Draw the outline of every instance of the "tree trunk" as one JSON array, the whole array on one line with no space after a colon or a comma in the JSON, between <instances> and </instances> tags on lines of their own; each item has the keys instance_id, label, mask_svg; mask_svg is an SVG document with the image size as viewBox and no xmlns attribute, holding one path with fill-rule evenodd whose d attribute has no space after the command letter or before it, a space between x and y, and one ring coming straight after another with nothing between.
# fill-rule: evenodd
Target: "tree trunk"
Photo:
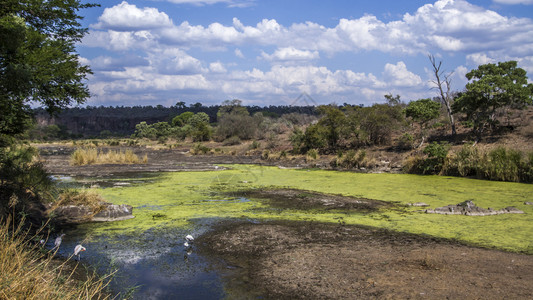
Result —
<instances>
[{"instance_id":1,"label":"tree trunk","mask_svg":"<svg viewBox=\"0 0 533 300\"><path fill-rule=\"evenodd\" d=\"M437 65L434 56L428 55L430 61L433 67L434 74L436 79L437 80L433 82L437 85L438 91L439 89L441 103L445 105L447 111L451 126L452 130L452 136L456 136L456 128L454 119L451 107L451 97L450 93L451 85L451 81L450 77L451 73L445 76L443 82L441 79L442 74L440 70L442 63L443 62L439 62L438 67ZM446 91L444 91L443 84L447 85L446 86Z\"/></svg>"}]
</instances>

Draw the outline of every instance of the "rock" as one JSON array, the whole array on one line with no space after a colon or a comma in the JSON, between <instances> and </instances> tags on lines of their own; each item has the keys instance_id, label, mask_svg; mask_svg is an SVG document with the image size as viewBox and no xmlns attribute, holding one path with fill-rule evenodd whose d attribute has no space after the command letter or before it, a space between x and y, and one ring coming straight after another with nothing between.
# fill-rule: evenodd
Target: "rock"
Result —
<instances>
[{"instance_id":1,"label":"rock","mask_svg":"<svg viewBox=\"0 0 533 300\"><path fill-rule=\"evenodd\" d=\"M507 207L503 209L499 210L494 210L491 208L486 209L476 206L472 201L468 200L463 202L456 205L450 205L442 207L436 208L434 210L430 209L425 210L424 212L429 213L441 214L450 215L457 215L478 216L499 215L497 214L515 213L520 214L524 212L514 207Z\"/></svg>"},{"instance_id":2,"label":"rock","mask_svg":"<svg viewBox=\"0 0 533 300\"><path fill-rule=\"evenodd\" d=\"M105 208L96 214L92 211L90 207L81 205L79 206L72 205L56 207L53 211L49 211L49 215L54 217L58 221L62 223L74 223L97 222L103 222L124 220L134 218L132 214L133 207L129 205L116 205L108 203L105 203Z\"/></svg>"},{"instance_id":3,"label":"rock","mask_svg":"<svg viewBox=\"0 0 533 300\"><path fill-rule=\"evenodd\" d=\"M110 204L112 205L108 205L106 209L96 214L92 219L92 221L99 222L115 221L131 219L135 217L132 214L133 207L129 205L116 205Z\"/></svg>"},{"instance_id":4,"label":"rock","mask_svg":"<svg viewBox=\"0 0 533 300\"><path fill-rule=\"evenodd\" d=\"M414 203L410 203L406 204L409 206L420 207L425 207L429 206L429 205L423 202L416 202Z\"/></svg>"},{"instance_id":5,"label":"rock","mask_svg":"<svg viewBox=\"0 0 533 300\"><path fill-rule=\"evenodd\" d=\"M526 205L533 205L533 202L527 201L523 203Z\"/></svg>"}]
</instances>

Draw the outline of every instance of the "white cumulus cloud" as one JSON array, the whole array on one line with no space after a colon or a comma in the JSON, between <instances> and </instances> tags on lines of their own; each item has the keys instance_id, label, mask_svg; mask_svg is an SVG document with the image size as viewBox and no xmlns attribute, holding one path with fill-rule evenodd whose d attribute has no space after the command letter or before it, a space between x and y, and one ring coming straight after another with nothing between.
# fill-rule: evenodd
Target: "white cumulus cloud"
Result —
<instances>
[{"instance_id":1,"label":"white cumulus cloud","mask_svg":"<svg viewBox=\"0 0 533 300\"><path fill-rule=\"evenodd\" d=\"M97 29L109 29L119 31L144 30L166 27L172 26L172 22L167 14L160 12L155 8L145 8L139 9L136 5L132 5L125 1L115 6L105 9L103 13L99 18L99 22L92 26Z\"/></svg>"}]
</instances>

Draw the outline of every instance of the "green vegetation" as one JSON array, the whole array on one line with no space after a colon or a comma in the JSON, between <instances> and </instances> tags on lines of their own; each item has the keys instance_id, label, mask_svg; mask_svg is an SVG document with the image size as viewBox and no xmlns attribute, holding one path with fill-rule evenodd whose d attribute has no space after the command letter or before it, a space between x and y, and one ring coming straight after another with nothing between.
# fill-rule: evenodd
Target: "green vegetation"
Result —
<instances>
[{"instance_id":1,"label":"green vegetation","mask_svg":"<svg viewBox=\"0 0 533 300\"><path fill-rule=\"evenodd\" d=\"M142 160L131 150L109 150L105 153L95 148L78 148L72 153L71 158L71 165L75 165L82 166L80 165L103 164L130 164L147 163L148 159L146 154Z\"/></svg>"},{"instance_id":2,"label":"green vegetation","mask_svg":"<svg viewBox=\"0 0 533 300\"><path fill-rule=\"evenodd\" d=\"M347 224L354 224L454 239L471 244L533 254L531 235L533 231L533 207L524 205L524 201L529 201L533 186L528 184L497 182L451 177L390 174L362 174L346 172L315 170L295 170L243 165L232 165L230 170L211 172L188 172L166 173L156 182L139 186L120 188L109 188L101 190L103 197L112 202L134 205L134 219L112 224L88 225L95 234L130 234L176 226L186 226L194 218L229 218L276 219L328 222L336 223L341 219ZM265 202L254 199L247 201L232 196L232 191L274 187L287 188L381 200L396 204L396 208L385 208L377 212L366 213L354 211L279 209L271 207ZM499 209L512 206L522 209L526 214L511 214L481 217L454 215L450 216L420 213L420 208L406 206L407 203L422 202L429 204L431 208L460 203L466 200L471 200L480 207ZM153 217L163 209L165 218Z\"/></svg>"},{"instance_id":3,"label":"green vegetation","mask_svg":"<svg viewBox=\"0 0 533 300\"><path fill-rule=\"evenodd\" d=\"M481 150L471 145L464 145L461 149L451 152L449 143L438 143L434 142L426 147L423 152L428 156L424 157L419 156L412 159L405 164L405 168L407 172L417 174L433 174L455 176L472 177L489 180L533 183L533 152L525 153L521 151L500 147L487 151Z\"/></svg>"},{"instance_id":4,"label":"green vegetation","mask_svg":"<svg viewBox=\"0 0 533 300\"><path fill-rule=\"evenodd\" d=\"M466 91L458 97L452 107L455 113L465 113L468 120L473 121L473 129L479 141L487 127L493 128L497 125L496 114L499 110L512 108L517 109L522 109L532 104L533 90L533 84L529 83L526 75L526 71L517 67L517 61L509 61L496 64L488 64L482 65L466 74L466 76L471 82L466 85Z\"/></svg>"},{"instance_id":5,"label":"green vegetation","mask_svg":"<svg viewBox=\"0 0 533 300\"><path fill-rule=\"evenodd\" d=\"M83 103L89 95L88 89L83 83L91 72L87 66L81 65L79 58L75 50L75 44L80 41L87 31L78 21L81 17L76 13L81 9L94 6L94 4L83 4L79 1L23 1L6 0L2 2L0 10L0 74L0 112L0 147L5 147L8 142L8 138L24 132L29 126L31 118L31 112L29 106L30 101L41 103L48 112L55 112L74 103Z\"/></svg>"}]
</instances>

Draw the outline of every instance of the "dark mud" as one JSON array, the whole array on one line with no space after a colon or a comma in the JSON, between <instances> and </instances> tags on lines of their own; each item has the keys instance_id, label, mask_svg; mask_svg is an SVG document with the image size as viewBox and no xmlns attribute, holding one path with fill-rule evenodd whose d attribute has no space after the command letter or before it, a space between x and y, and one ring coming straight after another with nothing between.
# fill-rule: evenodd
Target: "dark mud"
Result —
<instances>
[{"instance_id":1,"label":"dark mud","mask_svg":"<svg viewBox=\"0 0 533 300\"><path fill-rule=\"evenodd\" d=\"M353 210L363 212L371 212L379 210L381 208L393 208L394 204L388 202L376 200L361 198L350 197L339 195L323 194L309 191L305 191L294 189L257 189L233 193L231 194L250 198L254 198L266 200L270 206L280 208L287 208L303 210L305 209L332 210Z\"/></svg>"},{"instance_id":2,"label":"dark mud","mask_svg":"<svg viewBox=\"0 0 533 300\"><path fill-rule=\"evenodd\" d=\"M201 251L209 255L218 257L231 265L235 270L227 280L227 291L230 297L239 297L249 291L268 299L354 299L358 298L401 299L504 299L530 299L533 294L531 279L533 272L533 256L465 246L452 241L361 227L317 223L277 221L257 224L238 222L225 225L201 237L198 242Z\"/></svg>"}]
</instances>

